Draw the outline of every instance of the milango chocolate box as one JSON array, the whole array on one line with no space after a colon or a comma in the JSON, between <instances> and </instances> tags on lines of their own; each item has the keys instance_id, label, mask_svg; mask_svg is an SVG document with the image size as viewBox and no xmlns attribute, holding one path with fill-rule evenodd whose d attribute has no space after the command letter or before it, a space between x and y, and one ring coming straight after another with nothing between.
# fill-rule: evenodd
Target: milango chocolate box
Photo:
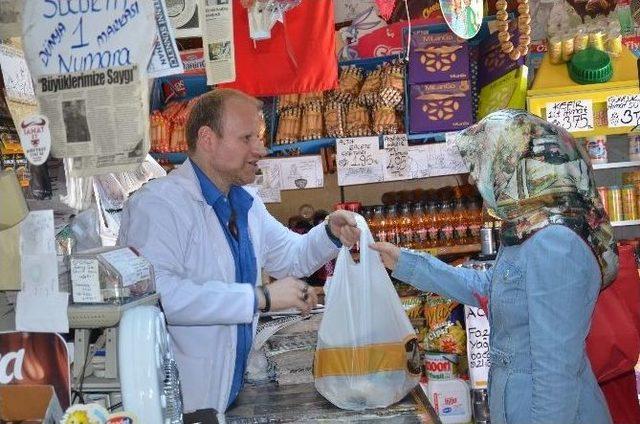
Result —
<instances>
[{"instance_id":1,"label":"milango chocolate box","mask_svg":"<svg viewBox=\"0 0 640 424\"><path fill-rule=\"evenodd\" d=\"M423 31L414 31L412 34L408 75L409 84L440 82L468 79L470 74L469 47L464 40L449 32L443 33L429 34Z\"/></svg>"},{"instance_id":2,"label":"milango chocolate box","mask_svg":"<svg viewBox=\"0 0 640 424\"><path fill-rule=\"evenodd\" d=\"M479 84L481 88L491 83L524 64L526 59L522 56L518 61L513 61L508 54L503 53L498 38L498 32L496 31L480 43L479 50ZM518 45L519 33L515 24L512 21L509 27L510 40L517 46Z\"/></svg>"},{"instance_id":3,"label":"milango chocolate box","mask_svg":"<svg viewBox=\"0 0 640 424\"><path fill-rule=\"evenodd\" d=\"M410 120L409 125L411 133L421 133L460 130L471 125L473 121L472 100L471 89L469 80L463 80L440 83L414 85L410 86Z\"/></svg>"}]
</instances>

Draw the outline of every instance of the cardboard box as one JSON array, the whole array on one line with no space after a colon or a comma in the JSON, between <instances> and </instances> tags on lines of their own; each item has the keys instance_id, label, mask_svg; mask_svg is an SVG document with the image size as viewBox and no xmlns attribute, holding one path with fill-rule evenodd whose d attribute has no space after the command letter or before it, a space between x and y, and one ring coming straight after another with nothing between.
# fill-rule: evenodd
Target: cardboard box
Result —
<instances>
[{"instance_id":1,"label":"cardboard box","mask_svg":"<svg viewBox=\"0 0 640 424\"><path fill-rule=\"evenodd\" d=\"M498 38L498 32L495 32L481 42L479 48L479 83L480 87L484 87L523 65L526 57L522 57L516 61L513 61L508 54L503 53ZM519 33L514 21L510 21L509 34L514 45L518 45L518 41Z\"/></svg>"},{"instance_id":2,"label":"cardboard box","mask_svg":"<svg viewBox=\"0 0 640 424\"><path fill-rule=\"evenodd\" d=\"M482 88L479 97L479 106L477 119L479 120L491 113L498 110L507 108L520 109L524 109L526 103L527 83L528 69L524 64L522 66L508 73Z\"/></svg>"},{"instance_id":3,"label":"cardboard box","mask_svg":"<svg viewBox=\"0 0 640 424\"><path fill-rule=\"evenodd\" d=\"M52 385L5 385L0 387L0 424L11 424L16 423L25 424L57 424L62 418L63 412Z\"/></svg>"},{"instance_id":4,"label":"cardboard box","mask_svg":"<svg viewBox=\"0 0 640 424\"><path fill-rule=\"evenodd\" d=\"M423 133L445 131L455 131L463 129L473 124L472 96L470 82L466 80L441 83L414 85L410 86L410 119L409 123L411 133Z\"/></svg>"},{"instance_id":5,"label":"cardboard box","mask_svg":"<svg viewBox=\"0 0 640 424\"><path fill-rule=\"evenodd\" d=\"M465 41L451 32L431 34L424 31L414 31L412 34L408 75L409 84L442 82L469 79L470 70L469 53L469 46Z\"/></svg>"}]
</instances>

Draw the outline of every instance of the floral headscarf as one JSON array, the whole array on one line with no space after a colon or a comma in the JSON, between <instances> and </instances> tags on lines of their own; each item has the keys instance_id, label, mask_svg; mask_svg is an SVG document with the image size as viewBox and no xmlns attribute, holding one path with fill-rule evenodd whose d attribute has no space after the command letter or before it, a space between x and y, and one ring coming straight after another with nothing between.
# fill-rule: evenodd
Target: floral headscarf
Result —
<instances>
[{"instance_id":1,"label":"floral headscarf","mask_svg":"<svg viewBox=\"0 0 640 424\"><path fill-rule=\"evenodd\" d=\"M617 276L618 264L617 248L612 228L596 188L586 151L566 131L522 110L502 110L491 114L478 123L457 134L455 142L490 212L503 221L501 232L501 242L506 245L520 244L540 230L552 224L564 225L578 234L592 249L599 263L602 273L602 286L607 286Z\"/></svg>"}]
</instances>

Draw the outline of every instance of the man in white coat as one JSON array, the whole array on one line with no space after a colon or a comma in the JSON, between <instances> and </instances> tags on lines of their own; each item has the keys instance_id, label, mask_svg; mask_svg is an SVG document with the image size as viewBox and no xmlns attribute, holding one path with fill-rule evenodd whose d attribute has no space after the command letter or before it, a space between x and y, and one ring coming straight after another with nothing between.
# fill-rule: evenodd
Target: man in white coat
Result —
<instances>
[{"instance_id":1,"label":"man in white coat","mask_svg":"<svg viewBox=\"0 0 640 424\"><path fill-rule=\"evenodd\" d=\"M165 177L149 183L131 197L123 213L118 243L136 247L154 265L157 288L166 317L183 389L185 423L211 423L233 403L241 389L248 356L255 330L259 311L296 308L307 314L316 303L316 296L300 278L307 276L338 254L340 244L351 246L359 239L359 233L353 215L345 211L332 212L326 221L303 236L290 231L271 216L256 193L243 185L254 182L258 162L266 153L261 134L263 127L260 101L236 90L216 89L200 97L193 107L186 125L186 137L189 148L189 160ZM261 286L261 269L278 280L267 286Z\"/></svg>"}]
</instances>

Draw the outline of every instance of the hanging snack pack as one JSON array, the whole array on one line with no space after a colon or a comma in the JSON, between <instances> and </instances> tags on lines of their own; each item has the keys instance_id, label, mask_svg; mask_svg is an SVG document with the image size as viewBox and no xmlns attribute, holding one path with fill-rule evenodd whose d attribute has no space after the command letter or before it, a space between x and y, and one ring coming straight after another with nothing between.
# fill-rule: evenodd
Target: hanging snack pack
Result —
<instances>
[{"instance_id":1,"label":"hanging snack pack","mask_svg":"<svg viewBox=\"0 0 640 424\"><path fill-rule=\"evenodd\" d=\"M450 299L432 293L426 296L425 307L425 316L427 323L427 334L425 340L425 346L427 351L464 355L466 352L466 335L464 325L464 312L463 305Z\"/></svg>"},{"instance_id":2,"label":"hanging snack pack","mask_svg":"<svg viewBox=\"0 0 640 424\"><path fill-rule=\"evenodd\" d=\"M326 296L326 309L318 334L318 340L314 363L315 386L319 393L336 406L344 409L355 410L386 407L401 400L418 383L421 373L417 338L387 273L377 253L366 247L374 241L363 216L356 215L356 221L361 231L360 244L360 263L354 263L348 249L343 247L338 257L333 277L329 286L325 286Z\"/></svg>"}]
</instances>

